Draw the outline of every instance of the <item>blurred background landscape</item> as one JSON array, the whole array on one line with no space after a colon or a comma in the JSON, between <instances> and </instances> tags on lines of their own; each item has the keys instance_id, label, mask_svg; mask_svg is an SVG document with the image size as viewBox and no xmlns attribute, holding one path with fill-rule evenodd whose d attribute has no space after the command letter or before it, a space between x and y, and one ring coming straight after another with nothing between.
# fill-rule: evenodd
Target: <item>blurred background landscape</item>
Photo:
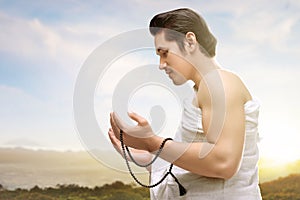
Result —
<instances>
[{"instance_id":1,"label":"blurred background landscape","mask_svg":"<svg viewBox=\"0 0 300 200\"><path fill-rule=\"evenodd\" d=\"M138 187L128 173L115 170L104 165L95 159L88 153L83 151L75 152L68 151L64 152L44 150L33 150L22 148L0 148L0 200L5 199L41 199L45 198L62 199L124 199L149 199L149 193L148 189ZM299 199L300 195L299 191L300 171L299 173L300 164L300 160L294 162L279 164L271 160L267 160L261 159L259 165L260 182L262 193L265 200L274 199ZM119 160L121 166L125 164L120 156L116 156L110 152L102 152L109 159ZM148 183L148 173L142 173L137 175L142 182Z\"/></svg>"},{"instance_id":2,"label":"blurred background landscape","mask_svg":"<svg viewBox=\"0 0 300 200\"><path fill-rule=\"evenodd\" d=\"M0 187L0 199L67 199L120 199L120 196L128 199L147 199L147 191L140 189L141 193L137 191L129 174L119 169L126 169L124 162L109 143L106 133L109 127L109 114L112 110L112 95L114 87L123 76L135 67L150 64L159 63L154 51L141 51L130 54L112 64L95 92L95 113L99 129L99 138L91 139L98 144L100 160L96 160L94 155L87 153L88 146L77 131L73 113L73 95L77 77L83 64L91 53L104 42L121 33L141 28L147 28L150 19L157 13L181 7L189 7L202 14L218 40L217 59L221 65L240 75L252 93L261 103L259 122L260 140L259 144L260 154L259 170L264 199L300 199L299 194L300 153L299 148L300 134L300 92L300 66L300 0L255 0L251 1L233 0L226 1L218 0L207 1L197 0L186 1L182 0L151 1L145 0L116 0L104 1L58 0L48 1L26 0L0 0ZM145 97L143 93L133 97L127 109L141 112L147 119L149 103L152 97L157 96L157 90ZM79 198L77 193L68 193L64 196L58 197L62 191L86 191L86 196ZM48 187L56 188L54 198L44 194L53 190L42 191ZM167 117L178 115L178 108L172 108ZM141 180L148 182L148 174L140 173ZM103 191L102 185L108 191L119 196L110 196ZM168 125L174 128L179 124L174 122ZM170 100L164 97L163 101L170 105ZM94 192L84 187L97 188ZM127 198L125 190L131 192ZM107 163L114 163L113 168ZM145 106L145 98L149 101ZM147 109L142 112L139 108Z\"/></svg>"},{"instance_id":3,"label":"blurred background landscape","mask_svg":"<svg viewBox=\"0 0 300 200\"><path fill-rule=\"evenodd\" d=\"M55 186L58 184L77 184L83 186L92 187L99 186L117 181L121 181L125 183L130 183L134 182L129 173L124 171L116 170L104 165L91 156L89 153L83 151L77 152L64 152L41 150L33 150L22 148L0 148L0 184L4 187L8 189L24 188L29 189L36 185L43 187ZM262 183L274 180L280 177L284 177L293 174L300 173L300 160L289 163L276 164L274 161L261 159L259 165L260 173L260 182ZM118 160L121 166L125 165L121 157L110 152L102 152L110 159ZM140 177L146 184L148 181L148 173L141 173Z\"/></svg>"}]
</instances>

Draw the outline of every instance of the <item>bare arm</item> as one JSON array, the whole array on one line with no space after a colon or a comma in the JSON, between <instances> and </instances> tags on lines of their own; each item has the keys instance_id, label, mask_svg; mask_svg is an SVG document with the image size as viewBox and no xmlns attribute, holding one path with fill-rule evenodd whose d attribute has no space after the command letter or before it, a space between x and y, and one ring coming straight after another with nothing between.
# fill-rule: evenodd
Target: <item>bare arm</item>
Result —
<instances>
[{"instance_id":1,"label":"bare arm","mask_svg":"<svg viewBox=\"0 0 300 200\"><path fill-rule=\"evenodd\" d=\"M204 132L206 135L209 143L192 143L187 146L173 142L168 143L164 151L163 158L169 161L176 159L173 163L178 166L194 173L206 176L223 178L227 179L234 175L238 168L242 156L245 131L245 124L244 107L245 99L241 90L243 86L242 82L235 76L226 72L220 72L222 78L224 93L218 91L219 88L214 91L214 87L209 87L209 81L200 85L198 96L198 101L202 111L202 123ZM171 152L175 153L177 148L184 153L179 158L174 158ZM211 126L219 126L219 124L212 122L213 119L221 121L222 125L219 129ZM225 111L225 113L220 115L223 119L219 119L213 116ZM224 101L224 108L222 108L220 101ZM215 102L212 98L216 98ZM221 131L218 133L215 131ZM206 156L201 156L203 154Z\"/></svg>"},{"instance_id":2,"label":"bare arm","mask_svg":"<svg viewBox=\"0 0 300 200\"><path fill-rule=\"evenodd\" d=\"M183 143L171 141L167 142L160 157L182 168L197 174L205 176L222 178L227 179L233 176L238 169L242 154L244 141L245 129L244 107L245 99L243 94L241 91L243 85L239 79L228 73L222 72L221 75L222 76L224 93L217 91L219 90L214 91L214 87L209 89L209 82L200 85L199 89L198 98L199 105L202 110L202 120L204 132L207 136L209 143L203 143L199 142L195 143ZM146 150L150 152L155 152L159 147L164 138L162 138L153 134L146 133L147 137L142 137L138 135L130 134L130 128L124 131L127 133L126 137L127 145L136 148ZM222 126L219 130L214 127L214 115L219 112L224 112L225 108L225 112L223 115ZM138 122L140 127L149 126L147 122L142 118L135 114L131 114L133 119ZM220 106L220 99L224 100L224 107ZM217 130L221 131L219 133L213 132ZM205 152L205 156L200 155Z\"/></svg>"}]
</instances>

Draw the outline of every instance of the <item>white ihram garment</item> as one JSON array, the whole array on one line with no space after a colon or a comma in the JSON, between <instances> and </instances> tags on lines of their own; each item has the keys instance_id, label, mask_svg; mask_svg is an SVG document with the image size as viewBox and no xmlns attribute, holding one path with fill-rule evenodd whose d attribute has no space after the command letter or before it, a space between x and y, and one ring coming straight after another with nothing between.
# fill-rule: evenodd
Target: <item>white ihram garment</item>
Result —
<instances>
[{"instance_id":1,"label":"white ihram garment","mask_svg":"<svg viewBox=\"0 0 300 200\"><path fill-rule=\"evenodd\" d=\"M159 185L151 189L150 193L152 200L165 200L169 199L176 200L178 199L183 200L239 200L261 200L260 190L258 184L258 168L257 163L259 158L259 154L257 145L258 139L258 131L257 127L258 123L259 107L258 101L254 99L247 102L244 106L246 123L245 132L245 140L242 160L238 172L231 178L227 180L215 178L211 178L197 175L176 166L174 166L172 171L182 185L186 188L187 192L184 196L180 196L178 186L171 175L168 175L166 179ZM176 141L189 142L201 141L205 142L205 138L203 132L201 114L201 110L193 105L191 99L184 101L183 105L184 107L181 124L178 129L175 138ZM169 164L160 159L152 165L151 180L151 184L153 184L160 180L163 175L167 172Z\"/></svg>"}]
</instances>

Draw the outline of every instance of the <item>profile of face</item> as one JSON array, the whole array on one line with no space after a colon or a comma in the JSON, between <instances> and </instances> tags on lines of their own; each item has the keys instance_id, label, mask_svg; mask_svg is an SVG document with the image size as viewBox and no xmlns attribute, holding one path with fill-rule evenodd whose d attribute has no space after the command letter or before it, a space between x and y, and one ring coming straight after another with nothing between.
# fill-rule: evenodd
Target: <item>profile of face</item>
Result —
<instances>
[{"instance_id":1,"label":"profile of face","mask_svg":"<svg viewBox=\"0 0 300 200\"><path fill-rule=\"evenodd\" d=\"M183 53L182 53L177 44L176 41L167 41L165 38L165 34L163 30L155 35L154 41L155 41L156 54L160 57L160 63L159 67L160 69L165 71L165 72L173 82L175 85L179 85L183 84L188 80L190 79L193 70L191 70L192 66L184 57Z\"/></svg>"}]
</instances>

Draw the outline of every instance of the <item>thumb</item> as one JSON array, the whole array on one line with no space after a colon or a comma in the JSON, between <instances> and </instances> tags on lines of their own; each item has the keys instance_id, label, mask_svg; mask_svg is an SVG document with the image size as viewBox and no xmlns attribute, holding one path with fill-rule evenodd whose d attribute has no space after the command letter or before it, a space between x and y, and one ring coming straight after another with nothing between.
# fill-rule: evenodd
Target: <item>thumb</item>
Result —
<instances>
[{"instance_id":1,"label":"thumb","mask_svg":"<svg viewBox=\"0 0 300 200\"><path fill-rule=\"evenodd\" d=\"M133 112L129 112L131 113L128 112L128 115L130 118L139 123L137 124L143 126L144 126L148 125L148 121L146 119L139 115Z\"/></svg>"},{"instance_id":2,"label":"thumb","mask_svg":"<svg viewBox=\"0 0 300 200\"><path fill-rule=\"evenodd\" d=\"M131 127L123 121L118 115L118 114L114 112L112 113L113 119L118 127L121 129L126 132L125 130L126 130Z\"/></svg>"}]
</instances>

